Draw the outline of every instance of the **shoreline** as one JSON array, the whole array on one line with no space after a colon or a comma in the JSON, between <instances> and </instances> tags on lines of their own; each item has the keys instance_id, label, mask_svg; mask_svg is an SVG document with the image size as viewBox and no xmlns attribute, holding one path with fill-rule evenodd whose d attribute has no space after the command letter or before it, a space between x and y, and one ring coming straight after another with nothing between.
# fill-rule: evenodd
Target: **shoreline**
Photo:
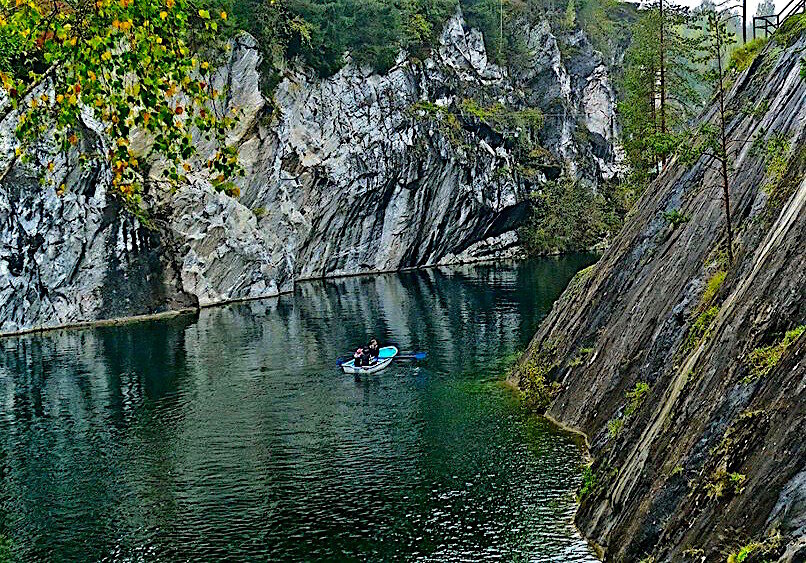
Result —
<instances>
[{"instance_id":1,"label":"shoreline","mask_svg":"<svg viewBox=\"0 0 806 563\"><path fill-rule=\"evenodd\" d=\"M280 291L273 295L265 295L253 297L245 297L229 299L194 307L186 307L178 309L120 317L92 320L70 322L56 325L38 326L12 331L0 332L0 339L11 338L33 334L40 334L60 330L78 330L108 326L115 326L157 320L162 320L188 314L198 314L201 310L245 302L272 299L295 293L298 284L302 282L325 282L332 280L429 270L441 267L448 267L470 265L518 263L531 259L548 259L575 254L596 253L592 251L582 251L574 253L559 253L528 257L529 256L484 259L469 261L432 264L403 268L395 270L382 270L333 275L325 277L306 277L295 280L291 289L287 291Z\"/></svg>"},{"instance_id":2,"label":"shoreline","mask_svg":"<svg viewBox=\"0 0 806 563\"><path fill-rule=\"evenodd\" d=\"M578 443L582 451L583 462L587 464L591 464L593 459L590 453L590 444L588 435L579 429L563 423L546 413L541 414L531 413L533 416L537 416L544 419L561 431L571 435L573 440ZM604 560L605 549L587 536L581 531L577 525L574 517L570 523L584 541L585 540L600 561ZM520 394L520 388L508 376L501 380L502 385L510 389L515 393ZM578 501L575 516L579 509ZM520 395L517 400L520 401Z\"/></svg>"}]
</instances>

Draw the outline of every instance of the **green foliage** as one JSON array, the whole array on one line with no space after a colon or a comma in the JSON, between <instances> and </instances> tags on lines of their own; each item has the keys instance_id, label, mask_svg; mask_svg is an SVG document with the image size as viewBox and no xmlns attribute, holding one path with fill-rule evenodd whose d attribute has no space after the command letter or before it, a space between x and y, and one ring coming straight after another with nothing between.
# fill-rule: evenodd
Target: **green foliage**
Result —
<instances>
[{"instance_id":1,"label":"green foliage","mask_svg":"<svg viewBox=\"0 0 806 563\"><path fill-rule=\"evenodd\" d=\"M196 6L188 0L99 0L88 10L86 0L66 0L56 9L46 3L0 0L0 44L14 46L0 55L0 84L9 94L11 105L20 115L16 131L18 156L28 160L39 157L29 147L45 136L52 138L60 151L84 150L82 113L87 107L103 125L111 145L107 154L82 154L83 159L106 159L113 170L113 190L133 212L146 221L141 198L142 163L149 156L132 150L132 137L136 131L146 131L152 140L152 150L170 162L163 176L173 184L191 170L198 142L191 129L200 130L206 139L214 139L220 150L207 164L213 184L236 195L228 181L240 171L234 149L225 146L226 135L237 115L218 116L208 108L221 93L211 89L211 62L192 57L189 44L195 40L213 41L221 24L227 20L226 12ZM33 164L44 173L44 183L58 183L53 155Z\"/></svg>"},{"instance_id":2,"label":"green foliage","mask_svg":"<svg viewBox=\"0 0 806 563\"><path fill-rule=\"evenodd\" d=\"M580 501L594 492L597 487L597 477L590 465L587 465L582 467L582 483L577 495L578 500Z\"/></svg>"},{"instance_id":3,"label":"green foliage","mask_svg":"<svg viewBox=\"0 0 806 563\"><path fill-rule=\"evenodd\" d=\"M453 145L458 147L465 145L465 136L463 133L461 124L455 111L448 107L440 106L428 101L422 100L412 105L408 110L410 115L416 119L423 119L435 124L446 139Z\"/></svg>"},{"instance_id":4,"label":"green foliage","mask_svg":"<svg viewBox=\"0 0 806 563\"><path fill-rule=\"evenodd\" d=\"M505 62L511 36L509 30L515 15L508 1L505 6L498 0L461 0L460 3L466 20L469 26L480 30L483 34L486 49L491 59L498 63Z\"/></svg>"},{"instance_id":5,"label":"green foliage","mask_svg":"<svg viewBox=\"0 0 806 563\"><path fill-rule=\"evenodd\" d=\"M537 144L539 131L543 124L543 116L538 108L526 108L518 110L509 108L498 102L489 107L480 105L477 101L470 98L464 98L457 105L441 106L425 100L418 101L409 108L409 114L416 119L425 119L436 123L448 140L457 147L465 144L467 135L463 133L464 125L483 123L500 135L527 160L534 159L534 155L542 149Z\"/></svg>"},{"instance_id":6,"label":"green foliage","mask_svg":"<svg viewBox=\"0 0 806 563\"><path fill-rule=\"evenodd\" d=\"M525 153L533 148L538 141L537 136L544 123L542 112L537 108L526 108L518 110L511 109L500 103L496 103L488 107L481 106L478 102L471 98L464 98L459 103L458 111L463 118L481 121L503 136L507 140L519 146Z\"/></svg>"},{"instance_id":7,"label":"green foliage","mask_svg":"<svg viewBox=\"0 0 806 563\"><path fill-rule=\"evenodd\" d=\"M522 381L521 387L524 401L528 409L540 413L545 412L559 391L559 384L548 380L548 375L554 366L546 362L546 358L540 354L535 360L529 361L521 367Z\"/></svg>"},{"instance_id":8,"label":"green foliage","mask_svg":"<svg viewBox=\"0 0 806 563\"><path fill-rule=\"evenodd\" d=\"M651 390L648 384L644 382L637 382L635 388L627 392L625 396L628 400L628 404L625 410L625 415L628 417L632 416L640 407L643 403L647 393Z\"/></svg>"},{"instance_id":9,"label":"green foliage","mask_svg":"<svg viewBox=\"0 0 806 563\"><path fill-rule=\"evenodd\" d=\"M728 474L729 483L733 486L735 494L740 494L744 489L744 484L746 480L746 475L732 472Z\"/></svg>"},{"instance_id":10,"label":"green foliage","mask_svg":"<svg viewBox=\"0 0 806 563\"><path fill-rule=\"evenodd\" d=\"M661 166L676 150L688 120L700 110L701 100L695 88L696 74L693 57L696 52L697 41L689 36L690 19L684 11L665 3L662 18L658 4L652 4L639 12L639 17L632 27L632 40L625 54L625 69L620 85L622 94L618 107L623 126L623 142L630 168L631 183L638 187L638 194L655 177ZM663 70L663 86L659 79ZM662 26L664 42L660 41Z\"/></svg>"},{"instance_id":11,"label":"green foliage","mask_svg":"<svg viewBox=\"0 0 806 563\"><path fill-rule=\"evenodd\" d=\"M788 17L780 26L773 35L772 38L777 44L786 47L790 46L796 42L806 30L806 12Z\"/></svg>"},{"instance_id":12,"label":"green foliage","mask_svg":"<svg viewBox=\"0 0 806 563\"><path fill-rule=\"evenodd\" d=\"M543 413L549 406L559 391L559 384L549 380L549 376L556 366L555 355L557 342L549 340L540 343L536 351L532 352L532 357L521 364L519 368L522 393L522 397L527 408L538 413Z\"/></svg>"},{"instance_id":13,"label":"green foliage","mask_svg":"<svg viewBox=\"0 0 806 563\"><path fill-rule=\"evenodd\" d=\"M710 304L718 292L722 285L727 274L726 270L718 270L709 277L706 283L706 288L701 299L701 303L704 305Z\"/></svg>"},{"instance_id":14,"label":"green foliage","mask_svg":"<svg viewBox=\"0 0 806 563\"><path fill-rule=\"evenodd\" d=\"M529 255L537 255L590 249L617 231L620 227L624 215L605 190L594 194L591 188L571 179L562 178L556 181L545 183L540 190L531 194L532 213L527 221L518 231L520 240Z\"/></svg>"},{"instance_id":15,"label":"green foliage","mask_svg":"<svg viewBox=\"0 0 806 563\"><path fill-rule=\"evenodd\" d=\"M593 352L593 348L580 348L577 355L568 362L568 367L575 367L583 364L587 356L588 356Z\"/></svg>"},{"instance_id":16,"label":"green foliage","mask_svg":"<svg viewBox=\"0 0 806 563\"><path fill-rule=\"evenodd\" d=\"M627 401L623 414L616 417L608 421L608 433L611 438L617 437L620 433L624 425L640 408L650 390L650 386L644 382L638 382L633 389L625 393L625 397Z\"/></svg>"},{"instance_id":17,"label":"green foliage","mask_svg":"<svg viewBox=\"0 0 806 563\"><path fill-rule=\"evenodd\" d=\"M786 332L782 340L772 345L754 349L748 356L746 362L749 368L749 375L743 380L747 383L766 376L774 369L789 346L797 340L806 330L806 325L801 325Z\"/></svg>"},{"instance_id":18,"label":"green foliage","mask_svg":"<svg viewBox=\"0 0 806 563\"><path fill-rule=\"evenodd\" d=\"M568 0L568 3L566 9L564 21L564 25L569 29L573 29L576 24L576 9L575 5L574 0Z\"/></svg>"},{"instance_id":19,"label":"green foliage","mask_svg":"<svg viewBox=\"0 0 806 563\"><path fill-rule=\"evenodd\" d=\"M617 437L620 433L623 427L624 419L620 418L616 418L608 421L608 432L610 437L613 438Z\"/></svg>"},{"instance_id":20,"label":"green foliage","mask_svg":"<svg viewBox=\"0 0 806 563\"><path fill-rule=\"evenodd\" d=\"M771 136L764 145L764 156L766 168L766 181L763 187L764 191L769 195L769 203L771 207L776 207L782 203L787 198L789 194L783 181L789 165L790 159L790 139L783 134L779 133Z\"/></svg>"},{"instance_id":21,"label":"green foliage","mask_svg":"<svg viewBox=\"0 0 806 563\"><path fill-rule=\"evenodd\" d=\"M595 48L607 57L612 56L615 38L618 32L625 30L618 30L616 26L626 27L622 20L626 18L618 12L624 5L616 0L575 0L577 25L586 33Z\"/></svg>"},{"instance_id":22,"label":"green foliage","mask_svg":"<svg viewBox=\"0 0 806 563\"><path fill-rule=\"evenodd\" d=\"M456 10L457 0L290 0L282 2L274 0L247 0L233 3L239 26L257 37L264 55L264 73L268 76L267 87L272 87L279 79L288 61L297 57L323 77L331 76L345 65L344 55L347 51L355 62L381 72L385 71L393 65L400 49L405 49L412 55L421 56L433 45L445 22Z\"/></svg>"},{"instance_id":23,"label":"green foliage","mask_svg":"<svg viewBox=\"0 0 806 563\"><path fill-rule=\"evenodd\" d=\"M751 543L741 547L736 553L730 554L727 559L727 563L743 563L748 557L752 553L760 548L762 544L756 543Z\"/></svg>"},{"instance_id":24,"label":"green foliage","mask_svg":"<svg viewBox=\"0 0 806 563\"><path fill-rule=\"evenodd\" d=\"M662 213L665 220L675 227L687 222L691 219L689 216L682 213L679 209L676 208L669 211L666 211Z\"/></svg>"},{"instance_id":25,"label":"green foliage","mask_svg":"<svg viewBox=\"0 0 806 563\"><path fill-rule=\"evenodd\" d=\"M613 18L611 14L619 4L614 0L460 0L460 4L469 26L480 30L483 34L488 56L495 62L502 65L513 65L531 59L534 55L526 45L523 35L524 27L538 24L540 20L548 18L554 25L570 28L579 27L585 31L596 48L604 53L609 53L613 27Z\"/></svg>"},{"instance_id":26,"label":"green foliage","mask_svg":"<svg viewBox=\"0 0 806 563\"><path fill-rule=\"evenodd\" d=\"M719 311L719 306L712 306L699 314L695 319L689 329L683 349L684 353L693 349L701 342L710 336L711 326Z\"/></svg>"},{"instance_id":27,"label":"green foliage","mask_svg":"<svg viewBox=\"0 0 806 563\"><path fill-rule=\"evenodd\" d=\"M314 31L313 26L298 13L291 10L288 2L280 2L265 0L228 0L231 5L230 10L233 14L232 22L235 28L247 31L257 39L262 54L261 69L261 87L269 95L278 83L290 57L298 55L303 50L311 47ZM323 50L321 55L327 54Z\"/></svg>"},{"instance_id":28,"label":"green foliage","mask_svg":"<svg viewBox=\"0 0 806 563\"><path fill-rule=\"evenodd\" d=\"M777 561L782 554L784 547L784 542L779 531L777 530L761 542L751 542L741 547L736 551L728 555L727 559L727 563L743 563L752 559L752 561Z\"/></svg>"},{"instance_id":29,"label":"green foliage","mask_svg":"<svg viewBox=\"0 0 806 563\"><path fill-rule=\"evenodd\" d=\"M710 477L708 481L705 485L705 490L708 497L713 500L718 499L728 493L739 494L743 492L746 479L746 475L733 472L729 473L721 469L717 469Z\"/></svg>"},{"instance_id":30,"label":"green foliage","mask_svg":"<svg viewBox=\"0 0 806 563\"><path fill-rule=\"evenodd\" d=\"M586 498L595 494L615 479L619 471L617 467L611 467L606 460L594 470L593 465L584 465L581 467L582 477L582 482L579 489L576 494L577 502L581 502Z\"/></svg>"},{"instance_id":31,"label":"green foliage","mask_svg":"<svg viewBox=\"0 0 806 563\"><path fill-rule=\"evenodd\" d=\"M750 41L732 52L730 58L728 65L728 69L736 72L740 72L748 68L756 57L767 43L768 39L760 37Z\"/></svg>"}]
</instances>

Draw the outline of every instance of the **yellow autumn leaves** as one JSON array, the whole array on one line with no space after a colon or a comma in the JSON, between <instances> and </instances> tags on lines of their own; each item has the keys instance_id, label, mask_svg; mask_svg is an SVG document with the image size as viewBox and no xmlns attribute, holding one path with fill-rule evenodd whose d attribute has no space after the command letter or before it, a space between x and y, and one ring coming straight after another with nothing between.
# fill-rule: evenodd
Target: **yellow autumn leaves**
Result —
<instances>
[{"instance_id":1,"label":"yellow autumn leaves","mask_svg":"<svg viewBox=\"0 0 806 563\"><path fill-rule=\"evenodd\" d=\"M81 112L91 108L108 138L116 141L105 156L113 172L112 184L130 210L142 219L148 207L142 187L143 177L137 160L128 143L136 131L147 131L153 150L166 164L164 176L169 183L181 182L196 154L197 136L214 141L220 150L211 162L209 175L219 190L231 190L230 179L243 175L236 156L226 145L226 135L233 119L222 119L206 108L220 94L211 85L212 64L192 57L188 45L200 30L215 31L228 17L226 11L207 9L195 17L199 7L189 0L89 0L96 9L74 10L69 2L53 18L42 18L42 11L52 0L0 0L0 36L11 41L9 50L0 48L0 84L21 116L15 133L19 143L14 152L25 159L30 147L48 134L61 150L96 150L82 139ZM31 89L47 78L51 82L52 93L40 99L31 95ZM43 180L59 184L52 167L42 166Z\"/></svg>"}]
</instances>

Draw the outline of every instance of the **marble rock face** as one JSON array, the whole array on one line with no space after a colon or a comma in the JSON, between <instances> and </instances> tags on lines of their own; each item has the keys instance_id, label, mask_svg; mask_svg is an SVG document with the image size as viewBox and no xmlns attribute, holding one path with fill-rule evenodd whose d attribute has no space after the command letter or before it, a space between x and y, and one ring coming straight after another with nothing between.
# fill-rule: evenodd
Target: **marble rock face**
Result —
<instances>
[{"instance_id":1,"label":"marble rock face","mask_svg":"<svg viewBox=\"0 0 806 563\"><path fill-rule=\"evenodd\" d=\"M269 101L260 89L260 56L255 39L245 33L232 39L221 59L215 85L226 93L217 110L237 112L239 119L227 141L237 146L246 175L236 181L241 193L236 199L215 191L203 175L193 175L171 195L157 198L152 229L142 226L108 193L110 172L104 161L79 167L77 155L55 156L57 184L66 184L64 195L39 184L37 169L14 158L14 127L18 116L0 95L0 291L0 333L159 312L277 294L292 289L296 280L513 256L518 254L517 228L528 212L527 196L541 181L514 175L518 156L497 132L463 120L457 135L448 134L437 120L414 107L419 102L452 109L468 97L488 106L498 102L516 110L534 106L549 114L539 140L559 164L595 188L599 180L612 176L619 165L613 94L605 64L581 32L563 39L576 45L574 60L565 61L548 22L525 30L529 54L518 70L499 67L488 57L481 32L468 28L460 12L448 21L430 57L420 62L401 53L397 65L380 75L350 63L331 78L321 79L303 70L288 72ZM104 149L102 127L86 112L84 149ZM215 147L199 140L199 159L209 156ZM158 177L162 162L151 161L151 179ZM55 154L45 138L36 150ZM135 144L145 152L149 142L140 137ZM582 146L576 138L592 139Z\"/></svg>"}]
</instances>

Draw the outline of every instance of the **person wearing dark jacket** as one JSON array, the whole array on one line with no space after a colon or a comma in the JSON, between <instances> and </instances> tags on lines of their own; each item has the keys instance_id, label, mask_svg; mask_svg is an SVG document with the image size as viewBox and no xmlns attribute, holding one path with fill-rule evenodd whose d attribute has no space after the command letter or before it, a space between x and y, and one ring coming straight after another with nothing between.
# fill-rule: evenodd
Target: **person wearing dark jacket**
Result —
<instances>
[{"instance_id":1,"label":"person wearing dark jacket","mask_svg":"<svg viewBox=\"0 0 806 563\"><path fill-rule=\"evenodd\" d=\"M378 342L376 338L371 338L371 339L367 347L367 352L369 356L371 363L378 359L379 355L379 346Z\"/></svg>"},{"instance_id":2,"label":"person wearing dark jacket","mask_svg":"<svg viewBox=\"0 0 806 563\"><path fill-rule=\"evenodd\" d=\"M354 355L355 362L355 366L360 367L365 367L370 365L376 361L379 356L379 346L376 338L371 338L371 339L368 345L362 348L357 349Z\"/></svg>"}]
</instances>

